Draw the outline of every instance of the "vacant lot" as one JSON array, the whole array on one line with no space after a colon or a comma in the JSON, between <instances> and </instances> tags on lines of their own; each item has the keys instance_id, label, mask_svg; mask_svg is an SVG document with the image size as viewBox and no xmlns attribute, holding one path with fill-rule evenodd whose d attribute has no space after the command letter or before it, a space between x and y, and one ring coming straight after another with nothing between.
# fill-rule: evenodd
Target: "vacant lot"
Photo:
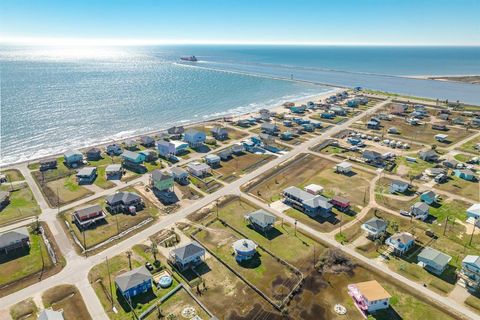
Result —
<instances>
[{"instance_id":1,"label":"vacant lot","mask_svg":"<svg viewBox=\"0 0 480 320\"><path fill-rule=\"evenodd\" d=\"M412 187L404 193L400 193L390 194L390 185L393 180L388 178L383 177L378 180L375 187L375 197L376 203L387 208L397 211L404 210L408 211L411 205L419 201L418 195L416 196Z\"/></svg>"},{"instance_id":2,"label":"vacant lot","mask_svg":"<svg viewBox=\"0 0 480 320\"><path fill-rule=\"evenodd\" d=\"M391 121L382 121L383 128L380 130L374 130L371 132L384 132L385 135L391 138L401 138L417 142L428 145L434 144L441 145L448 145L438 142L434 137L436 134L447 134L450 143L455 143L464 139L476 133L476 131L463 129L465 128L449 127L449 131L441 131L432 129L431 123L427 123L419 125L413 126L406 122L404 118L394 116ZM387 129L391 127L396 127L400 133L400 135L396 134L392 135L387 133ZM360 126L364 129L370 117L364 117L361 121Z\"/></svg>"},{"instance_id":3,"label":"vacant lot","mask_svg":"<svg viewBox=\"0 0 480 320\"><path fill-rule=\"evenodd\" d=\"M22 301L14 305L10 308L10 314L13 320L37 320L37 315L38 309L32 298L28 298L28 299Z\"/></svg>"},{"instance_id":4,"label":"vacant lot","mask_svg":"<svg viewBox=\"0 0 480 320\"><path fill-rule=\"evenodd\" d=\"M82 232L73 221L72 214L77 208L66 211L61 213L61 218L69 223L71 229L77 238L87 250L131 228L148 219L155 219L159 213L157 208L153 206L151 202L144 198L145 208L134 215L120 213L111 215L106 209L105 198L100 198L81 206L88 206L98 204L103 208L107 216L104 222L100 221L95 225ZM135 188L129 188L121 191L128 191L135 192ZM110 243L97 250L102 250L114 243ZM131 236L132 232L124 236Z\"/></svg>"},{"instance_id":5,"label":"vacant lot","mask_svg":"<svg viewBox=\"0 0 480 320\"><path fill-rule=\"evenodd\" d=\"M247 133L227 126L226 128L228 133L228 137L229 138L224 141L239 140L249 135ZM191 127L197 130L205 132L207 136L212 136L211 131L212 128L216 126L223 126L222 124L218 123L207 123L204 125L198 125Z\"/></svg>"},{"instance_id":6,"label":"vacant lot","mask_svg":"<svg viewBox=\"0 0 480 320\"><path fill-rule=\"evenodd\" d=\"M10 203L4 208L0 212L0 225L5 225L10 224L15 222L32 216L38 215L42 212L35 199L29 186L25 183L17 183L12 186L12 190L10 185L4 185L0 186L0 190L10 192Z\"/></svg>"},{"instance_id":7,"label":"vacant lot","mask_svg":"<svg viewBox=\"0 0 480 320\"><path fill-rule=\"evenodd\" d=\"M252 259L245 261L241 264L237 262L232 254L232 244L243 237L232 229L223 225L218 219L216 221L208 225L208 229L202 230L196 234L196 238L205 246L211 250L220 259L231 267L256 286L269 297L275 301L279 301L286 297L287 294L300 279L287 268L266 252L259 248L257 249L257 253Z\"/></svg>"},{"instance_id":8,"label":"vacant lot","mask_svg":"<svg viewBox=\"0 0 480 320\"><path fill-rule=\"evenodd\" d=\"M221 161L221 166L213 170L217 173L223 181L227 182L231 182L237 179L245 174L250 172L260 167L276 157L272 155L257 154L249 153L245 153L236 157L235 154L232 158L226 161Z\"/></svg>"},{"instance_id":9,"label":"vacant lot","mask_svg":"<svg viewBox=\"0 0 480 320\"><path fill-rule=\"evenodd\" d=\"M206 193L212 193L216 191L221 188L223 184L217 181L214 176L208 176L203 178L199 178L192 175L189 175L189 181L196 187L202 191Z\"/></svg>"},{"instance_id":10,"label":"vacant lot","mask_svg":"<svg viewBox=\"0 0 480 320\"><path fill-rule=\"evenodd\" d=\"M54 310L63 310L63 316L65 320L83 319L87 320L92 319L88 312L88 311L80 293L76 287L72 285L61 285L49 289L43 293L42 298L43 303L46 308L51 308Z\"/></svg>"},{"instance_id":11,"label":"vacant lot","mask_svg":"<svg viewBox=\"0 0 480 320\"><path fill-rule=\"evenodd\" d=\"M480 151L476 149L475 148L476 145L480 143L480 137L475 137L477 138L472 139L458 147L459 150L471 153L478 154Z\"/></svg>"},{"instance_id":12,"label":"vacant lot","mask_svg":"<svg viewBox=\"0 0 480 320\"><path fill-rule=\"evenodd\" d=\"M473 200L479 203L480 199L480 194L479 190L480 186L478 181L469 181L459 178L455 176L449 176L447 183L437 184L436 188L456 194Z\"/></svg>"},{"instance_id":13,"label":"vacant lot","mask_svg":"<svg viewBox=\"0 0 480 320\"><path fill-rule=\"evenodd\" d=\"M8 182L13 182L26 180L22 174L19 170L14 169L10 169L8 170L0 171L0 173L5 175L6 177Z\"/></svg>"}]
</instances>

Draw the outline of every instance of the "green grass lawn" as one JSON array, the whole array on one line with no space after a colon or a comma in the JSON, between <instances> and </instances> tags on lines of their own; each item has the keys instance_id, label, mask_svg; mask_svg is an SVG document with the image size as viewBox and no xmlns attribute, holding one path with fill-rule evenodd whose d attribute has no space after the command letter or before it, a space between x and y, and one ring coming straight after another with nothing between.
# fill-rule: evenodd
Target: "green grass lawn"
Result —
<instances>
[{"instance_id":1,"label":"green grass lawn","mask_svg":"<svg viewBox=\"0 0 480 320\"><path fill-rule=\"evenodd\" d=\"M458 161L466 163L467 162L472 158L472 156L460 153L457 154L453 157Z\"/></svg>"},{"instance_id":2,"label":"green grass lawn","mask_svg":"<svg viewBox=\"0 0 480 320\"><path fill-rule=\"evenodd\" d=\"M0 173L5 174L6 178L7 178L8 182L22 181L26 179L24 177L22 174L19 170L14 169L10 169L8 170L0 171Z\"/></svg>"},{"instance_id":3,"label":"green grass lawn","mask_svg":"<svg viewBox=\"0 0 480 320\"><path fill-rule=\"evenodd\" d=\"M106 172L105 174L106 167L104 166L102 166L97 168L97 176L94 182L94 184L100 187L100 188L107 189L111 188L115 186L115 183L114 183L106 178Z\"/></svg>"},{"instance_id":4,"label":"green grass lawn","mask_svg":"<svg viewBox=\"0 0 480 320\"><path fill-rule=\"evenodd\" d=\"M37 316L38 308L32 298L28 298L28 299L22 301L14 305L10 308L10 314L13 320L36 320Z\"/></svg>"},{"instance_id":5,"label":"green grass lawn","mask_svg":"<svg viewBox=\"0 0 480 320\"><path fill-rule=\"evenodd\" d=\"M479 151L475 149L476 144L480 143L480 137L478 137L473 139L461 145L458 149L462 151L473 153L478 155L479 153Z\"/></svg>"},{"instance_id":6,"label":"green grass lawn","mask_svg":"<svg viewBox=\"0 0 480 320\"><path fill-rule=\"evenodd\" d=\"M2 257L0 272L0 286L19 280L33 274L41 271L43 267L46 269L52 266L52 263L50 259L44 243L43 243L41 235L30 232L30 251L18 251L16 256L12 255L8 257ZM42 254L43 256L44 266L42 261Z\"/></svg>"},{"instance_id":7,"label":"green grass lawn","mask_svg":"<svg viewBox=\"0 0 480 320\"><path fill-rule=\"evenodd\" d=\"M480 199L480 191L479 193L480 186L478 182L468 181L455 176L449 176L449 180L446 183L438 184L435 187L441 190L447 191L473 200L479 203Z\"/></svg>"},{"instance_id":8,"label":"green grass lawn","mask_svg":"<svg viewBox=\"0 0 480 320\"><path fill-rule=\"evenodd\" d=\"M67 177L56 180L49 182L44 186L43 190L49 200L49 203L53 206L57 206L57 204L64 205L86 197L94 193L84 187L79 185L76 181L75 176L67 176Z\"/></svg>"},{"instance_id":9,"label":"green grass lawn","mask_svg":"<svg viewBox=\"0 0 480 320\"><path fill-rule=\"evenodd\" d=\"M32 192L26 183L22 185L16 185L14 190L12 192L9 185L4 185L0 187L0 190L9 191L10 191L10 199L10 203L0 212L0 225L4 225L12 223L19 220L40 214L41 212L40 208L37 203L34 197Z\"/></svg>"},{"instance_id":10,"label":"green grass lawn","mask_svg":"<svg viewBox=\"0 0 480 320\"><path fill-rule=\"evenodd\" d=\"M407 161L405 157L399 156L396 161L397 161L397 165L394 170L394 172L405 178L408 178L408 176L414 176L421 175L423 171L429 168L433 168L434 164L424 161L416 157L417 162L413 162Z\"/></svg>"},{"instance_id":11,"label":"green grass lawn","mask_svg":"<svg viewBox=\"0 0 480 320\"><path fill-rule=\"evenodd\" d=\"M204 178L201 180L198 178L191 175L189 175L189 179L191 183L197 187L197 188L206 193L212 193L218 190L223 186L220 182L216 181L214 177L208 177Z\"/></svg>"}]
</instances>

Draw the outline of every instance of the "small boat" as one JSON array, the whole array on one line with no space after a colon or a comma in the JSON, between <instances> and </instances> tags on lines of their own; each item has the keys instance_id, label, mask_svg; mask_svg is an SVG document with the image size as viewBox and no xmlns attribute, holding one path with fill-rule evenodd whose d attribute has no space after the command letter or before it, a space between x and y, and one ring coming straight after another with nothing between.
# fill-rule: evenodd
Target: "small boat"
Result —
<instances>
[{"instance_id":1,"label":"small boat","mask_svg":"<svg viewBox=\"0 0 480 320\"><path fill-rule=\"evenodd\" d=\"M191 55L193 56L183 56L179 58L184 61L196 62L199 60L195 57L197 56Z\"/></svg>"}]
</instances>

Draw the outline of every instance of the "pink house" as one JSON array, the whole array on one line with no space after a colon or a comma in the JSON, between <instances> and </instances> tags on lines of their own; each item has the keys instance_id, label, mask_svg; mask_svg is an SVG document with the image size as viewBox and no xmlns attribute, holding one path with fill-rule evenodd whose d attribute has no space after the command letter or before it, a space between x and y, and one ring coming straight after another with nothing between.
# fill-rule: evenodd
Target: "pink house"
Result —
<instances>
[{"instance_id":1,"label":"pink house","mask_svg":"<svg viewBox=\"0 0 480 320\"><path fill-rule=\"evenodd\" d=\"M353 284L348 285L348 294L352 297L355 304L365 318L366 318L369 313L373 313L379 310L386 309L389 307L389 300L391 296L376 280L369 281Z\"/></svg>"}]
</instances>

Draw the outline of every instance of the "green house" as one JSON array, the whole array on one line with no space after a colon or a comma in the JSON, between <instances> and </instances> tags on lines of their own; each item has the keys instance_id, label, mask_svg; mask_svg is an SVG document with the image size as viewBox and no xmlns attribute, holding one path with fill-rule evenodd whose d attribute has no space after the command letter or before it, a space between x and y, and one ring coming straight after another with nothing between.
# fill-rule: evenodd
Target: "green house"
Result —
<instances>
[{"instance_id":1,"label":"green house","mask_svg":"<svg viewBox=\"0 0 480 320\"><path fill-rule=\"evenodd\" d=\"M151 174L150 184L152 188L156 188L159 191L171 191L173 190L174 180L173 176L166 172L163 172L159 170L154 170Z\"/></svg>"}]
</instances>

